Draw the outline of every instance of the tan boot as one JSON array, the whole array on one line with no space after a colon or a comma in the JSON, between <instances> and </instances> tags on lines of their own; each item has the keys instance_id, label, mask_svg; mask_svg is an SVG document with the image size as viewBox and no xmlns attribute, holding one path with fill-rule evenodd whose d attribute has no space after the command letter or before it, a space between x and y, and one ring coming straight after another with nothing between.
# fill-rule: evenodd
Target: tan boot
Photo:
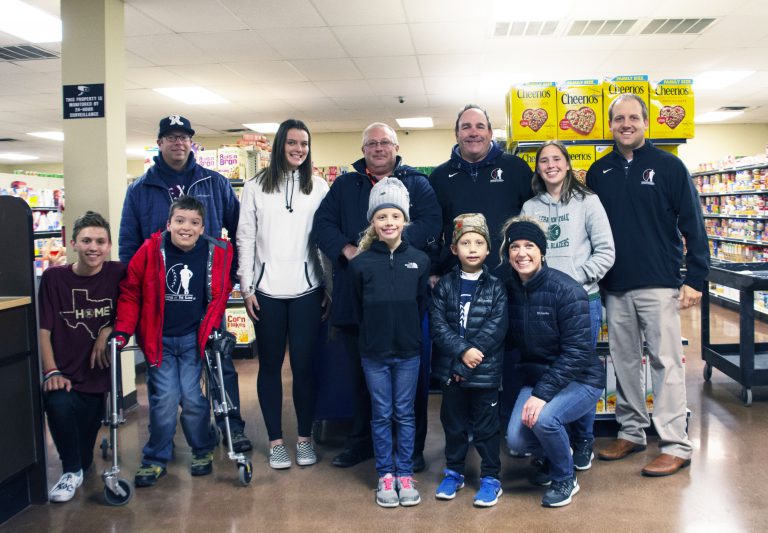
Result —
<instances>
[{"instance_id":1,"label":"tan boot","mask_svg":"<svg viewBox=\"0 0 768 533\"><path fill-rule=\"evenodd\" d=\"M643 444L638 444L618 437L613 443L606 448L599 451L598 456L599 459L608 461L613 460L619 460L624 458L633 453L645 450L646 446Z\"/></svg>"},{"instance_id":2,"label":"tan boot","mask_svg":"<svg viewBox=\"0 0 768 533\"><path fill-rule=\"evenodd\" d=\"M690 459L683 459L666 453L662 453L642 469L642 474L651 477L659 477L672 475L676 473L681 469L690 465L691 461Z\"/></svg>"}]
</instances>

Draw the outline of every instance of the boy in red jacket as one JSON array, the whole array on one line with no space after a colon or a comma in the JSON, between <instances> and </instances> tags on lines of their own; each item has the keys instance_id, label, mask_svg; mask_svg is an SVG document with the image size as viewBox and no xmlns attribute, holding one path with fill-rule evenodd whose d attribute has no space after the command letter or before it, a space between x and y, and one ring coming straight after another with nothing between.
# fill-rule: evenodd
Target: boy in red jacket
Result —
<instances>
[{"instance_id":1,"label":"boy in red jacket","mask_svg":"<svg viewBox=\"0 0 768 533\"><path fill-rule=\"evenodd\" d=\"M120 287L115 330L112 335L121 349L134 332L148 364L147 386L150 410L149 439L143 450L143 461L135 476L136 487L152 487L166 472L166 466L172 455L178 407L181 403L181 425L193 455L191 470L193 476L209 475L212 471L213 450L217 443L217 432L210 422L209 403L203 395L200 383L205 344L213 329L220 325L232 287L229 274L234 252L229 242L204 235L204 206L194 197L184 196L171 203L166 231L156 233L146 240L129 263L127 275Z\"/></svg>"}]
</instances>

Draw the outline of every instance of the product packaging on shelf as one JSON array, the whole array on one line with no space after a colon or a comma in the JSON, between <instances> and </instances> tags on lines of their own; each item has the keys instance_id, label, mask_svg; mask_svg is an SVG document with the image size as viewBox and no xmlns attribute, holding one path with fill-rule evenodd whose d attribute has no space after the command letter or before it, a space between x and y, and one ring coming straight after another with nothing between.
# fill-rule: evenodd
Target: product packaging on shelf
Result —
<instances>
[{"instance_id":1,"label":"product packaging on shelf","mask_svg":"<svg viewBox=\"0 0 768 533\"><path fill-rule=\"evenodd\" d=\"M222 146L218 151L218 172L231 180L235 180L246 179L247 173L247 154L245 149L235 146Z\"/></svg>"},{"instance_id":2,"label":"product packaging on shelf","mask_svg":"<svg viewBox=\"0 0 768 533\"><path fill-rule=\"evenodd\" d=\"M606 413L606 389L604 388L600 397L598 400L596 407L596 414L602 414ZM606 360L607 356L603 355L598 356L604 369L606 368Z\"/></svg>"},{"instance_id":3,"label":"product packaging on shelf","mask_svg":"<svg viewBox=\"0 0 768 533\"><path fill-rule=\"evenodd\" d=\"M613 100L622 94L633 94L643 99L647 107L650 109L650 88L647 75L632 75L628 76L618 76L611 78L605 78L603 85L603 104L604 108L603 119L603 139L612 139L610 128L609 114L608 110ZM646 137L650 137L650 132L646 130Z\"/></svg>"},{"instance_id":4,"label":"product packaging on shelf","mask_svg":"<svg viewBox=\"0 0 768 533\"><path fill-rule=\"evenodd\" d=\"M596 79L588 79L584 80L569 80L557 86L557 139L566 140L601 140L603 136L603 91L601 82Z\"/></svg>"},{"instance_id":5,"label":"product packaging on shelf","mask_svg":"<svg viewBox=\"0 0 768 533\"><path fill-rule=\"evenodd\" d=\"M253 325L244 307L228 307L226 310L226 325L227 331L235 335L238 344L248 344L255 339L255 333Z\"/></svg>"},{"instance_id":6,"label":"product packaging on shelf","mask_svg":"<svg viewBox=\"0 0 768 533\"><path fill-rule=\"evenodd\" d=\"M610 153L613 149L614 148L610 145L607 145L603 146L595 146L595 160L598 160Z\"/></svg>"},{"instance_id":7,"label":"product packaging on shelf","mask_svg":"<svg viewBox=\"0 0 768 533\"><path fill-rule=\"evenodd\" d=\"M531 170L536 171L536 156L537 148L532 147L521 148L517 155L527 163Z\"/></svg>"},{"instance_id":8,"label":"product packaging on shelf","mask_svg":"<svg viewBox=\"0 0 768 533\"><path fill-rule=\"evenodd\" d=\"M596 160L595 146L581 145L566 146L571 159L571 166L575 176L582 184L586 184L586 174L590 167Z\"/></svg>"},{"instance_id":9,"label":"product packaging on shelf","mask_svg":"<svg viewBox=\"0 0 768 533\"><path fill-rule=\"evenodd\" d=\"M665 79L651 85L650 110L650 136L655 139L670 138L694 138L694 92L692 79Z\"/></svg>"},{"instance_id":10,"label":"product packaging on shelf","mask_svg":"<svg viewBox=\"0 0 768 533\"><path fill-rule=\"evenodd\" d=\"M510 119L512 134L511 138L517 141L548 140L557 138L557 90L554 82L534 82L516 85L508 93L510 112Z\"/></svg>"},{"instance_id":11,"label":"product packaging on shelf","mask_svg":"<svg viewBox=\"0 0 768 533\"><path fill-rule=\"evenodd\" d=\"M218 150L210 150L202 149L195 154L195 157L198 164L204 168L218 172Z\"/></svg>"},{"instance_id":12,"label":"product packaging on shelf","mask_svg":"<svg viewBox=\"0 0 768 533\"><path fill-rule=\"evenodd\" d=\"M616 396L617 392L616 383L615 371L612 357L609 355L606 356L606 374L605 405L605 409L607 413L615 413L616 403Z\"/></svg>"}]
</instances>

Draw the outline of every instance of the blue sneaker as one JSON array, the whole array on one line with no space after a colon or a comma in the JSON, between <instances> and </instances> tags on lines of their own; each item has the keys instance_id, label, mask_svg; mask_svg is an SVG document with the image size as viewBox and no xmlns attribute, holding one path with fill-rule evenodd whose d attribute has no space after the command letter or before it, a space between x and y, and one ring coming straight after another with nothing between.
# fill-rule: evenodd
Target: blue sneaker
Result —
<instances>
[{"instance_id":1,"label":"blue sneaker","mask_svg":"<svg viewBox=\"0 0 768 533\"><path fill-rule=\"evenodd\" d=\"M451 500L455 498L456 492L464 487L464 476L450 469L445 469L444 472L445 477L444 478L436 490L436 498L443 500Z\"/></svg>"},{"instance_id":2,"label":"blue sneaker","mask_svg":"<svg viewBox=\"0 0 768 533\"><path fill-rule=\"evenodd\" d=\"M473 504L477 507L492 507L498 502L498 498L503 494L500 481L498 479L488 476L481 478L480 488L476 494Z\"/></svg>"},{"instance_id":3,"label":"blue sneaker","mask_svg":"<svg viewBox=\"0 0 768 533\"><path fill-rule=\"evenodd\" d=\"M575 476L561 481L553 481L550 487L545 493L542 500L542 506L550 508L566 506L571 503L573 496L578 493L580 488Z\"/></svg>"}]
</instances>

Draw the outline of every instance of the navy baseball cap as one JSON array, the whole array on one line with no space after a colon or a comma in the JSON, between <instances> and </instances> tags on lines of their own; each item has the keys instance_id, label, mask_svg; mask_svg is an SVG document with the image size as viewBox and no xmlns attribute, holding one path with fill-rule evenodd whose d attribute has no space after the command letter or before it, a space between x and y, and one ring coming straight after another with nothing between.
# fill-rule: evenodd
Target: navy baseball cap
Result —
<instances>
[{"instance_id":1,"label":"navy baseball cap","mask_svg":"<svg viewBox=\"0 0 768 533\"><path fill-rule=\"evenodd\" d=\"M158 139L166 135L171 131L176 130L184 131L191 136L194 136L196 130L192 129L190 121L185 117L178 115L170 115L160 120L159 126Z\"/></svg>"}]
</instances>

